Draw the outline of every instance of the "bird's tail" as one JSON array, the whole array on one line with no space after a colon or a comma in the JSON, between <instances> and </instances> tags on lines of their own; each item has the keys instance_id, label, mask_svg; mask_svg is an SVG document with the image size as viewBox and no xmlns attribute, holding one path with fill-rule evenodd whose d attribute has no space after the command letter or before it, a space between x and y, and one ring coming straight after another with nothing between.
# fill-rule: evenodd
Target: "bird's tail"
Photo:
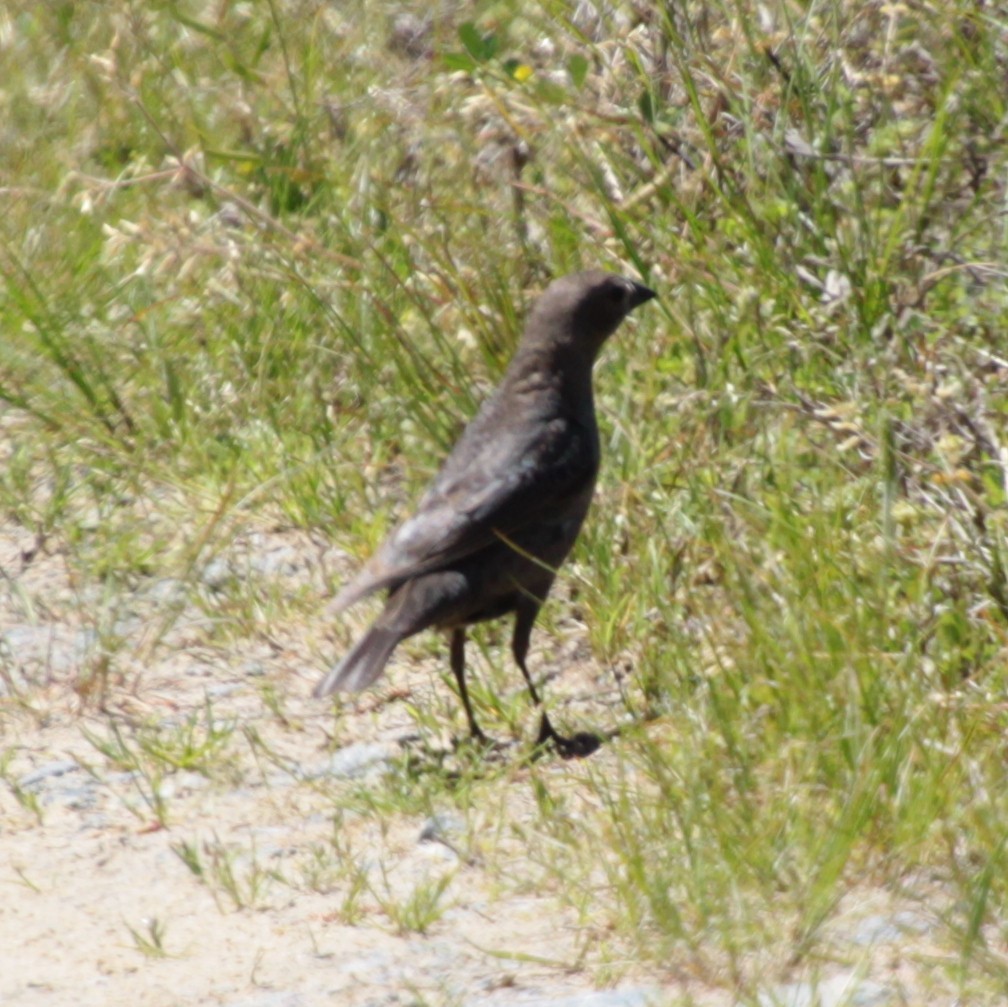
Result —
<instances>
[{"instance_id":1,"label":"bird's tail","mask_svg":"<svg viewBox=\"0 0 1008 1007\"><path fill-rule=\"evenodd\" d=\"M394 649L403 637L401 633L376 625L371 628L313 690L313 696L317 698L324 697L336 691L359 691L368 687L380 676Z\"/></svg>"}]
</instances>

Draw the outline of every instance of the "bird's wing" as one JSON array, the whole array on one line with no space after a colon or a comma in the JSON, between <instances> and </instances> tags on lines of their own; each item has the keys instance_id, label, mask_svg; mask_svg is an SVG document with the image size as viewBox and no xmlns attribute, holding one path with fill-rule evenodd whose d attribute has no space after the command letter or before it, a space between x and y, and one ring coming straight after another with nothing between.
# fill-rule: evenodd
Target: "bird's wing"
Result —
<instances>
[{"instance_id":1,"label":"bird's wing","mask_svg":"<svg viewBox=\"0 0 1008 1007\"><path fill-rule=\"evenodd\" d=\"M369 593L409 577L443 567L508 536L538 517L556 513L594 482L598 461L595 434L571 420L558 418L537 426L522 438L505 429L480 438L481 444L461 440L421 500L415 514L397 527L357 576L339 594L329 608L337 613Z\"/></svg>"}]
</instances>

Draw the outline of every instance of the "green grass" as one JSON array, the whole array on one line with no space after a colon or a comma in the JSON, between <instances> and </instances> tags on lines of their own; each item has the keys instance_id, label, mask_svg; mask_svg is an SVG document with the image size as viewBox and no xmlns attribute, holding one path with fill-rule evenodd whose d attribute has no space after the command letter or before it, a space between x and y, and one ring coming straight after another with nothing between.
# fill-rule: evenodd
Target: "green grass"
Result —
<instances>
[{"instance_id":1,"label":"green grass","mask_svg":"<svg viewBox=\"0 0 1008 1007\"><path fill-rule=\"evenodd\" d=\"M314 618L314 602L239 581L216 593L200 589L200 571L241 532L264 526L308 529L362 557L422 485L508 358L529 301L550 276L589 266L639 270L661 295L608 348L596 375L605 454L597 503L563 582L575 597L552 602L537 647L568 605L577 608L599 667L630 669L621 697L638 726L585 766L424 777L420 796L393 778L365 814L450 801L466 810L520 782L536 811L511 827L530 847L535 878L605 935L598 957L628 958L749 994L767 977L831 959L828 926L843 895L865 885L901 892L925 876L943 920L940 953L918 967L967 1003L992 1002L1008 978L1005 755L1008 613L1005 428L1008 358L1004 11L975 3L871 6L844 0L783 4L655 4L647 16L572 18L573 4L482 3L436 15L419 56L394 41L394 5L263 4L17 4L4 12L0 238L0 509L64 559L77 584L98 586L99 605L80 601L103 646L75 684L85 697L144 684L115 629L119 612L154 580L173 579L206 610L206 641L267 637L269 621ZM442 913L446 875L388 914L402 930L426 930ZM511 701L512 679L491 671L479 707L516 731L527 711ZM177 730L175 759L213 759L218 727L192 719ZM143 656L164 651L176 609L163 604ZM110 735L127 752L154 758L155 734ZM417 714L428 729L442 709Z\"/></svg>"}]
</instances>

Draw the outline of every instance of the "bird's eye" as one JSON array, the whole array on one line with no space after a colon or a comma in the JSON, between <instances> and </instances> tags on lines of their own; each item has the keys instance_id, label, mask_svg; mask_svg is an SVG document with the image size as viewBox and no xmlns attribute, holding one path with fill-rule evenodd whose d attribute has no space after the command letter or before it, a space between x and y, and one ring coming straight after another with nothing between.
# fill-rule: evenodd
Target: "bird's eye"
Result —
<instances>
[{"instance_id":1,"label":"bird's eye","mask_svg":"<svg viewBox=\"0 0 1008 1007\"><path fill-rule=\"evenodd\" d=\"M626 288L621 285L613 285L609 290L609 299L615 304L622 304L627 298L628 292Z\"/></svg>"}]
</instances>

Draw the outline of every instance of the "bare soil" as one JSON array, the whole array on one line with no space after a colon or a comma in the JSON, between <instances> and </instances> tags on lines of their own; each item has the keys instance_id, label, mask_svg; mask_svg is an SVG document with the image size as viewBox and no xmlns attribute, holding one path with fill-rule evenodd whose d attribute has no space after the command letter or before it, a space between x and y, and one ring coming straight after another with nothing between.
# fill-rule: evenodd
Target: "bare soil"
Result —
<instances>
[{"instance_id":1,"label":"bare soil","mask_svg":"<svg viewBox=\"0 0 1008 1007\"><path fill-rule=\"evenodd\" d=\"M379 687L335 711L310 697L312 684L360 625L333 627L322 615L331 574L347 559L291 532L253 532L203 571L196 592L169 582L138 582L135 593L111 596L99 585L78 583L61 554L10 523L0 527L0 999L4 1005L301 1007L316 1004L367 1005L390 1004L617 1007L680 1003L729 1007L735 998L676 967L643 966L614 954L607 921L577 917L559 879L527 843L538 815L521 742L487 761L496 778L483 800L455 801L450 790L453 744L447 727L438 735L438 716L463 723L439 671L446 656L433 645L405 646ZM856 966L849 972L822 970L831 986L777 985L785 1003L842 1003L856 987L860 1004L906 1003L921 992L920 956L936 956L918 899L910 911L883 891L852 892L831 923ZM565 725L612 725L621 716L617 703L598 700L617 689L588 658L583 629L560 616L557 632L538 635L536 659L547 673L550 705ZM262 617L254 632L214 640L212 621L256 579L282 592L317 596L319 618ZM578 787L582 765L547 758L534 770L558 787ZM407 758L432 774L428 800L410 792ZM615 759L612 744L591 757L594 770ZM419 726L415 710L436 711ZM200 750L215 730L220 743ZM103 639L118 644L109 657Z\"/></svg>"},{"instance_id":2,"label":"bare soil","mask_svg":"<svg viewBox=\"0 0 1008 1007\"><path fill-rule=\"evenodd\" d=\"M60 552L49 552L17 526L0 526L3 779L0 789L0 949L0 1003L17 1005L340 1004L493 1002L492 995L553 997L593 987L583 967L586 936L553 897L521 882L521 847L494 838L495 868L488 871L478 839L480 822L446 813L338 814L340 789L367 787L416 740L417 728L401 698L443 687L426 660L399 660L383 687L335 720L328 704L309 699L322 653L339 645L322 637L329 627L269 626L269 639L235 639L225 646L205 644L207 615L189 602L153 647L173 585L155 585L103 612L100 586L76 584ZM322 589L315 545L288 534L262 534L204 578L217 587L254 554L259 560L246 569ZM177 737L188 723L204 738L208 698L216 726L233 729L226 743L197 770L179 769L143 750L142 738ZM439 915L424 933L410 932L383 907L383 900L402 906L445 879ZM101 683L101 635L111 617L120 645ZM115 744L115 729L143 766L117 765L99 746ZM351 898L356 869L367 875L371 889ZM510 883L501 884L501 857L514 858ZM514 787L514 816L521 817L524 787ZM502 808L491 808L486 821L498 833ZM184 851L195 851L204 875L185 862Z\"/></svg>"}]
</instances>

